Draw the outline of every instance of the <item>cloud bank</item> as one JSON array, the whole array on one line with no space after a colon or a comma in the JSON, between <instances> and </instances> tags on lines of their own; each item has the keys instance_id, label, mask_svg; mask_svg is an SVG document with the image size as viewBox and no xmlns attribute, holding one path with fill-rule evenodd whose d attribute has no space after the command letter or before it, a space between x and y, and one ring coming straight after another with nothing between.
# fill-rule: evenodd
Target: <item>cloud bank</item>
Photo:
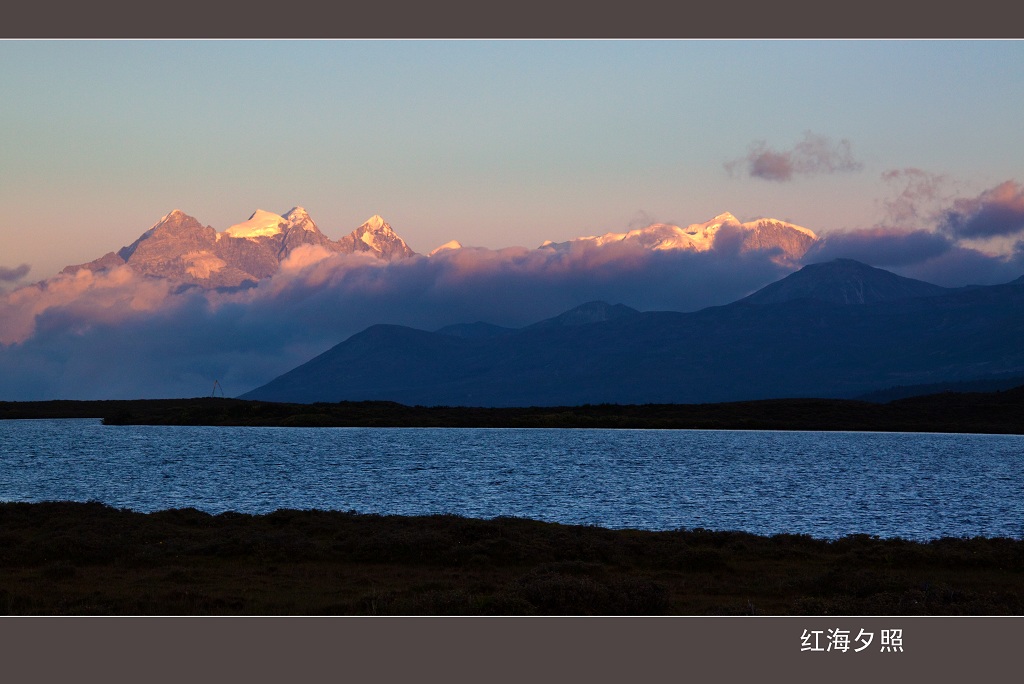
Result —
<instances>
[{"instance_id":1,"label":"cloud bank","mask_svg":"<svg viewBox=\"0 0 1024 684\"><path fill-rule=\"evenodd\" d=\"M601 247L578 243L565 250L512 248L498 250L463 248L388 263L360 255L326 254L309 249L286 263L276 275L249 289L225 292L171 288L164 280L141 277L126 266L99 273L62 274L46 283L23 287L1 298L0 399L179 397L208 395L217 379L228 396L245 393L373 324L390 323L432 330L451 324L483 321L510 327L522 327L595 299L647 310L694 310L735 300L790 272L765 252L740 253L729 243L707 252L652 251L625 242ZM366 363L387 364L388 358L367 358Z\"/></svg>"},{"instance_id":2,"label":"cloud bank","mask_svg":"<svg viewBox=\"0 0 1024 684\"><path fill-rule=\"evenodd\" d=\"M953 207L943 213L940 226L943 231L958 238L984 238L1014 236L1024 233L1024 187L1012 180L1003 183L972 198L958 199L953 203Z\"/></svg>"},{"instance_id":3,"label":"cloud bank","mask_svg":"<svg viewBox=\"0 0 1024 684\"><path fill-rule=\"evenodd\" d=\"M862 170L863 165L853 157L849 141L845 139L835 142L824 136L807 131L803 139L788 150L779 151L768 147L766 141L757 141L751 145L746 156L725 163L725 167L730 175L746 174L752 177L770 181L781 182L791 181L795 175L811 175Z\"/></svg>"},{"instance_id":4,"label":"cloud bank","mask_svg":"<svg viewBox=\"0 0 1024 684\"><path fill-rule=\"evenodd\" d=\"M883 203L886 223L855 230L830 232L809 250L804 259L805 264L837 258L851 258L907 276L949 287L977 284L987 285L1007 282L1020 276L1024 269L1024 187L1012 179L971 197L951 197L955 182L946 176L910 168L884 172L882 181L899 186L897 196Z\"/></svg>"},{"instance_id":5,"label":"cloud bank","mask_svg":"<svg viewBox=\"0 0 1024 684\"><path fill-rule=\"evenodd\" d=\"M812 248L804 258L805 263L829 261L838 258L853 259L879 267L899 267L918 263L943 255L955 246L953 241L946 236L927 230L905 230L898 228L879 226L865 229L831 232Z\"/></svg>"}]
</instances>

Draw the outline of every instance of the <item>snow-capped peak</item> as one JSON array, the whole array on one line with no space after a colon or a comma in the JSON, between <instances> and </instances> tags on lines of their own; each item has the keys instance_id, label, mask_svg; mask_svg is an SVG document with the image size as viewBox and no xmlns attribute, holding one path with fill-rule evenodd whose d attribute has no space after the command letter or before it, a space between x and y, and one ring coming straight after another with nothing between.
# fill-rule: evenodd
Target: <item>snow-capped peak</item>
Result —
<instances>
[{"instance_id":1,"label":"snow-capped peak","mask_svg":"<svg viewBox=\"0 0 1024 684\"><path fill-rule=\"evenodd\" d=\"M383 230L384 229L390 229L390 227L380 215L374 215L364 222L361 227L374 232Z\"/></svg>"},{"instance_id":2,"label":"snow-capped peak","mask_svg":"<svg viewBox=\"0 0 1024 684\"><path fill-rule=\"evenodd\" d=\"M456 240L451 240L428 253L428 257L433 256L441 252L446 251L462 249L462 244Z\"/></svg>"},{"instance_id":3,"label":"snow-capped peak","mask_svg":"<svg viewBox=\"0 0 1024 684\"><path fill-rule=\"evenodd\" d=\"M657 251L682 250L702 252L714 249L718 233L724 226L741 231L745 249L765 249L781 247L786 256L781 258L794 258L803 254L810 243L818 238L813 232L805 228L773 219L763 219L742 223L731 212L724 212L705 222L690 224L684 228L671 224L657 223L622 233L609 233L599 236L580 237L564 243L544 242L540 248L559 250L569 249L573 244L588 244L598 247L619 243L630 244Z\"/></svg>"},{"instance_id":4,"label":"snow-capped peak","mask_svg":"<svg viewBox=\"0 0 1024 684\"><path fill-rule=\"evenodd\" d=\"M283 215L283 217L290 227L299 227L310 232L318 230L316 226L306 209L300 206L296 206Z\"/></svg>"},{"instance_id":5,"label":"snow-capped peak","mask_svg":"<svg viewBox=\"0 0 1024 684\"><path fill-rule=\"evenodd\" d=\"M684 231L689 235L702 234L707 235L712 234L718 230L722 225L729 224L739 224L738 219L729 212L724 212L705 222L701 223L690 224Z\"/></svg>"},{"instance_id":6,"label":"snow-capped peak","mask_svg":"<svg viewBox=\"0 0 1024 684\"><path fill-rule=\"evenodd\" d=\"M760 218L753 221L743 224L745 227L752 226L756 226L762 224L777 224L807 235L816 241L819 237L812 230L789 222L771 218Z\"/></svg>"},{"instance_id":7,"label":"snow-capped peak","mask_svg":"<svg viewBox=\"0 0 1024 684\"><path fill-rule=\"evenodd\" d=\"M272 236L282 232L282 225L289 222L281 216L258 208L247 221L231 226L223 232L232 238L253 238L265 236Z\"/></svg>"},{"instance_id":8,"label":"snow-capped peak","mask_svg":"<svg viewBox=\"0 0 1024 684\"><path fill-rule=\"evenodd\" d=\"M175 209L163 216L150 227L150 231L151 230L159 226L163 223L171 219L175 219L179 217L186 216L183 211L179 209Z\"/></svg>"},{"instance_id":9,"label":"snow-capped peak","mask_svg":"<svg viewBox=\"0 0 1024 684\"><path fill-rule=\"evenodd\" d=\"M390 261L399 258L404 258L415 254L402 239L380 215L374 215L368 219L346 238L355 242L355 249L365 251L357 243L364 243L369 251L375 252Z\"/></svg>"}]
</instances>

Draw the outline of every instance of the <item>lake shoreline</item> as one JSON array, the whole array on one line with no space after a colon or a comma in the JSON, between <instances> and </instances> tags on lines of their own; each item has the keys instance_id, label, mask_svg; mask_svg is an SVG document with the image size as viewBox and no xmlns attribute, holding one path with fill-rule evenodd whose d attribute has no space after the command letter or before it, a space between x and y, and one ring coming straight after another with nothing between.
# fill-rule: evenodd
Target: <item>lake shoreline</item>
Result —
<instances>
[{"instance_id":1,"label":"lake shoreline","mask_svg":"<svg viewBox=\"0 0 1024 684\"><path fill-rule=\"evenodd\" d=\"M281 510L262 515L227 513L212 515L189 508L140 514L93 502L0 503L0 611L9 615L455 615L1024 615L1024 539L948 538L922 542L854 535L830 541L802 535L764 535L696 529L657 532L568 525L517 518L476 519L447 515L405 517L326 511Z\"/></svg>"},{"instance_id":2,"label":"lake shoreline","mask_svg":"<svg viewBox=\"0 0 1024 684\"><path fill-rule=\"evenodd\" d=\"M588 405L567 407L434 407L410 406L384 401L342 402L331 404L290 404L219 398L112 400L93 401L59 400L27 402L0 402L0 419L63 418L100 418L107 425L185 425L313 427L449 427L659 429L846 431L1024 434L1024 386L1009 390L983 393L946 392L879 403L840 399L779 399L711 404Z\"/></svg>"}]
</instances>

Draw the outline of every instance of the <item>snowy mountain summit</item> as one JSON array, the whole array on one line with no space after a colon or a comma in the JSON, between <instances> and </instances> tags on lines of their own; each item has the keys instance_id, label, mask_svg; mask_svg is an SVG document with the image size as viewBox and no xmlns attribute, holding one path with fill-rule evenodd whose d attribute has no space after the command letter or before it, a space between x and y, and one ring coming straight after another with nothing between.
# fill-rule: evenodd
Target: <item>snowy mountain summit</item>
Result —
<instances>
[{"instance_id":1,"label":"snowy mountain summit","mask_svg":"<svg viewBox=\"0 0 1024 684\"><path fill-rule=\"evenodd\" d=\"M793 261L799 259L818 238L813 231L794 224L769 218L764 218L742 223L728 211L707 221L682 227L670 224L658 223L623 233L607 233L603 235L583 237L560 243L547 242L540 246L547 249L564 250L587 245L598 247L617 244L633 244L651 250L687 250L701 252L711 250L719 239L737 239L741 251L774 249L779 251L778 260Z\"/></svg>"},{"instance_id":2,"label":"snowy mountain summit","mask_svg":"<svg viewBox=\"0 0 1024 684\"><path fill-rule=\"evenodd\" d=\"M323 234L304 207L295 206L283 215L257 208L248 218L219 232L177 209L164 216L131 244L88 263L66 267L63 272L72 274L82 269L99 272L126 265L139 274L206 288L230 288L253 284L276 273L287 258L298 248L319 248L324 253L361 254L387 262L410 258L417 255L380 215L373 215L352 232L334 241ZM724 247L741 251L767 250L778 263L792 264L800 259L818 238L812 231L791 223L765 218L743 223L727 211L707 221L682 227L670 224L658 223L625 232L583 237L560 243L546 242L539 249L556 250L623 245L653 251L682 250L703 252ZM431 256L463 249L459 242L453 240L430 252ZM308 254L290 264L303 263Z\"/></svg>"},{"instance_id":3,"label":"snowy mountain summit","mask_svg":"<svg viewBox=\"0 0 1024 684\"><path fill-rule=\"evenodd\" d=\"M281 216L258 208L247 221L233 225L224 231L227 236L237 238L269 237L282 233L287 221Z\"/></svg>"},{"instance_id":4,"label":"snowy mountain summit","mask_svg":"<svg viewBox=\"0 0 1024 684\"><path fill-rule=\"evenodd\" d=\"M348 236L339 241L347 247L350 243L352 252L368 252L387 261L410 257L415 255L402 238L395 233L390 225L380 215L374 215Z\"/></svg>"},{"instance_id":5,"label":"snowy mountain summit","mask_svg":"<svg viewBox=\"0 0 1024 684\"><path fill-rule=\"evenodd\" d=\"M375 215L351 233L334 242L323 234L303 206L296 206L283 215L260 209L253 212L247 220L232 225L220 232L177 209L164 216L130 245L85 264L66 267L63 272L72 274L82 269L99 272L126 265L142 275L161 277L185 284L203 287L236 287L257 282L276 273L283 261L296 249L303 246L319 247L334 253L364 253L388 261L416 255L379 215Z\"/></svg>"}]
</instances>

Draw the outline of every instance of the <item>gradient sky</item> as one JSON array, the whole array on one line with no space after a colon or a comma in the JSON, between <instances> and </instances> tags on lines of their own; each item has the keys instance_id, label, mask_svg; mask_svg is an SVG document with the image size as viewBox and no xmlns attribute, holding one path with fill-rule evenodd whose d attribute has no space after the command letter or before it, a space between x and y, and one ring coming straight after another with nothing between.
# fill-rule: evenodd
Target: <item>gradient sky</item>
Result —
<instances>
[{"instance_id":1,"label":"gradient sky","mask_svg":"<svg viewBox=\"0 0 1024 684\"><path fill-rule=\"evenodd\" d=\"M743 220L767 215L807 226L820 234L884 224L887 202L899 191L888 172L911 168L944 177L955 194L973 197L1008 180L1024 181L1024 41L279 41L0 41L0 128L0 262L9 287L21 263L32 267L21 283L49 277L68 264L85 262L128 244L175 207L222 231L260 208L279 213L302 204L327 236L335 239L380 213L416 251L424 253L451 239L479 247L528 246L663 221L686 225L728 210ZM804 157L788 178L749 175L748 154L768 151L797 162L814 140L830 150L830 159ZM845 150L847 164L826 163Z\"/></svg>"}]
</instances>

